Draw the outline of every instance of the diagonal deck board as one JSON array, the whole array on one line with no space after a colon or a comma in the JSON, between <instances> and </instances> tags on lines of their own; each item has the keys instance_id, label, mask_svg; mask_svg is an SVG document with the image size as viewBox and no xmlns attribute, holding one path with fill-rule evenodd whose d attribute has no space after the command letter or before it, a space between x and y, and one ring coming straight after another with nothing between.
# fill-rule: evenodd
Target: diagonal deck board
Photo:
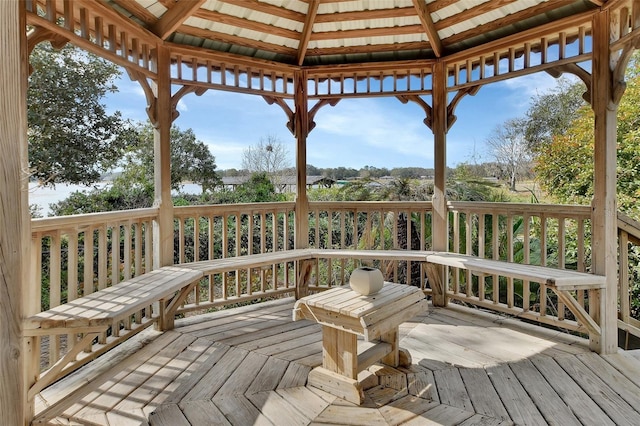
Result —
<instances>
[{"instance_id":1,"label":"diagonal deck board","mask_svg":"<svg viewBox=\"0 0 640 426\"><path fill-rule=\"evenodd\" d=\"M371 385L365 389L365 404L359 407L317 389L305 386L310 369L321 362L320 327L308 321L291 322L292 299L287 299L178 320L175 330L161 334L148 329L139 336L142 341L129 356L113 356L113 362L98 359L96 365L100 371L85 367L69 378L69 390L65 396L65 381L45 390L38 398L54 402L41 410L35 424L66 424L89 423L113 426L146 424L237 425L325 424L344 425L432 424L489 425L526 424L640 424L640 358L632 351L603 357L588 351L587 342L562 333L519 325L517 320L456 308L447 309L433 308L401 326L401 345L410 351L414 364L406 369L379 369L379 386Z\"/></svg>"}]
</instances>

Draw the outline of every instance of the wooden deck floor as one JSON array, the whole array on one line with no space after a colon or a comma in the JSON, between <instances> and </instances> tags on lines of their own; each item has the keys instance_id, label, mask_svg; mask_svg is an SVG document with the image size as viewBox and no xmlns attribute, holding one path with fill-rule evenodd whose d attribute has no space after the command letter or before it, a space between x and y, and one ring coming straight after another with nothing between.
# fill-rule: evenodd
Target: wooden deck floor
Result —
<instances>
[{"instance_id":1,"label":"wooden deck floor","mask_svg":"<svg viewBox=\"0 0 640 426\"><path fill-rule=\"evenodd\" d=\"M321 334L319 326L308 321L291 322L293 299L287 299L177 321L175 330L162 334L148 330L121 346L121 352L109 354L41 393L36 400L37 424L142 425L379 425L398 424L421 425L441 424L450 425L575 425L640 425L640 355L636 352L624 352L602 357L590 352L583 341L559 332L523 324L518 321L462 308L430 308L427 313L401 325L401 346L412 352L413 364L410 369L372 368L368 375L365 405L357 406L305 385L308 371L321 363Z\"/></svg>"}]
</instances>

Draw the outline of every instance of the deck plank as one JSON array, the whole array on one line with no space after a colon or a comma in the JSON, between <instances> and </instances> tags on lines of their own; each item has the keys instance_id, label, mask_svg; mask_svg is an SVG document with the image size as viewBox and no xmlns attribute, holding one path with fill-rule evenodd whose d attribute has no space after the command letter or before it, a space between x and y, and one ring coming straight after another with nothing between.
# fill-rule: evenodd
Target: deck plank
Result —
<instances>
[{"instance_id":1,"label":"deck plank","mask_svg":"<svg viewBox=\"0 0 640 426\"><path fill-rule=\"evenodd\" d=\"M246 393L254 393L266 391L275 390L283 377L289 366L290 362L273 357L269 357L248 388Z\"/></svg>"},{"instance_id":2,"label":"deck plank","mask_svg":"<svg viewBox=\"0 0 640 426\"><path fill-rule=\"evenodd\" d=\"M207 425L232 426L225 416L211 400L203 401L191 401L184 404L182 408L184 414L188 421L193 425Z\"/></svg>"},{"instance_id":3,"label":"deck plank","mask_svg":"<svg viewBox=\"0 0 640 426\"><path fill-rule=\"evenodd\" d=\"M309 388L300 386L300 387L283 388L276 391L278 394L292 405L302 411L302 414L311 421L315 419L330 403Z\"/></svg>"},{"instance_id":4,"label":"deck plank","mask_svg":"<svg viewBox=\"0 0 640 426\"><path fill-rule=\"evenodd\" d=\"M574 382L558 363L563 358L554 359L538 357L534 357L531 361L557 393L565 402L569 406L571 406L575 414L581 422L586 423L592 422L599 425L613 425L615 424L606 414L588 395L581 386ZM575 362L573 358L570 359Z\"/></svg>"},{"instance_id":5,"label":"deck plank","mask_svg":"<svg viewBox=\"0 0 640 426\"><path fill-rule=\"evenodd\" d=\"M633 424L638 418L640 414L636 411L617 393L625 390L621 387L617 386L616 391L612 390L599 375L606 375L606 370L596 369L598 375L591 369L598 366L593 362L589 362L589 358L582 358L587 364L576 362L575 358L567 358L566 357L555 360L564 370L601 409L605 412L607 416L617 424Z\"/></svg>"},{"instance_id":6,"label":"deck plank","mask_svg":"<svg viewBox=\"0 0 640 426\"><path fill-rule=\"evenodd\" d=\"M176 380L177 387L165 401L167 403L180 403L183 399L202 379L217 363L227 352L229 348L227 346L219 344L212 344L192 365L187 371L189 374L185 376L183 380Z\"/></svg>"},{"instance_id":7,"label":"deck plank","mask_svg":"<svg viewBox=\"0 0 640 426\"><path fill-rule=\"evenodd\" d=\"M173 333L175 338L160 348L155 346L146 351L142 359L137 362L132 362L123 370L108 380L104 382L93 392L85 397L67 411L72 412L74 417L82 418L96 414L104 413L110 410L138 387L140 383L146 380L159 370L159 366L151 362L152 357L164 354L160 356L171 358L183 350L190 341L192 341L192 336L187 336L176 333ZM76 411L73 409L80 408Z\"/></svg>"},{"instance_id":8,"label":"deck plank","mask_svg":"<svg viewBox=\"0 0 640 426\"><path fill-rule=\"evenodd\" d=\"M250 352L240 349L234 348L230 348L201 379L191 389L184 397L179 404L183 404L190 401L211 399L226 382L229 377L236 371L238 367Z\"/></svg>"},{"instance_id":9,"label":"deck plank","mask_svg":"<svg viewBox=\"0 0 640 426\"><path fill-rule=\"evenodd\" d=\"M106 364L100 359L42 393L42 403L48 392L54 398L54 406L40 410L34 424L102 424L110 426L170 422L172 426L217 424L224 425L338 425L453 424L465 426L523 424L531 425L614 424L640 424L640 361L632 351L603 356L589 352L585 341L561 333L542 331L530 325L518 327L518 320L461 308L435 308L401 325L401 346L409 349L414 363L407 368L370 367L364 405L358 406L305 384L312 365L320 365L322 352L320 327L307 321L292 322L293 299L284 299L265 303L178 320L174 330L160 334L147 330L131 340L142 339L121 356L108 355ZM65 380L70 382L70 401L64 398ZM93 364L101 367L101 371L89 371Z\"/></svg>"},{"instance_id":10,"label":"deck plank","mask_svg":"<svg viewBox=\"0 0 640 426\"><path fill-rule=\"evenodd\" d=\"M149 424L152 426L191 426L190 423L176 404L168 404L160 407L149 415Z\"/></svg>"},{"instance_id":11,"label":"deck plank","mask_svg":"<svg viewBox=\"0 0 640 426\"><path fill-rule=\"evenodd\" d=\"M473 405L464 385L464 384L458 368L449 368L435 371L434 376L441 404L449 405L453 407L457 407L463 410L473 412Z\"/></svg>"},{"instance_id":12,"label":"deck plank","mask_svg":"<svg viewBox=\"0 0 640 426\"><path fill-rule=\"evenodd\" d=\"M464 383L473 406L476 413L485 415L503 420L509 420L510 417L500 398L492 384L487 373L484 369L460 369L460 374Z\"/></svg>"},{"instance_id":13,"label":"deck plank","mask_svg":"<svg viewBox=\"0 0 640 426\"><path fill-rule=\"evenodd\" d=\"M296 405L292 404L280 394L274 391L268 391L248 395L247 399L252 402L255 407L274 424L280 426L306 426L313 419L304 415L300 410L304 410L305 406L303 401L296 409Z\"/></svg>"},{"instance_id":14,"label":"deck plank","mask_svg":"<svg viewBox=\"0 0 640 426\"><path fill-rule=\"evenodd\" d=\"M536 406L549 424L561 426L576 425L582 425L576 417L569 406L565 403L537 369L530 360L524 360L518 362L509 364L510 368L523 386Z\"/></svg>"},{"instance_id":15,"label":"deck plank","mask_svg":"<svg viewBox=\"0 0 640 426\"><path fill-rule=\"evenodd\" d=\"M225 416L232 425L274 426L280 426L275 425L254 406L247 398L242 395L218 395L213 398L213 402Z\"/></svg>"},{"instance_id":16,"label":"deck plank","mask_svg":"<svg viewBox=\"0 0 640 426\"><path fill-rule=\"evenodd\" d=\"M457 425L471 418L476 414L472 411L467 411L458 407L442 404L437 406L403 424L409 426L416 426Z\"/></svg>"},{"instance_id":17,"label":"deck plank","mask_svg":"<svg viewBox=\"0 0 640 426\"><path fill-rule=\"evenodd\" d=\"M488 367L486 371L495 389L511 418L515 424L525 424L533 426L542 426L548 424L531 399L523 386L518 380L507 364L500 365Z\"/></svg>"}]
</instances>

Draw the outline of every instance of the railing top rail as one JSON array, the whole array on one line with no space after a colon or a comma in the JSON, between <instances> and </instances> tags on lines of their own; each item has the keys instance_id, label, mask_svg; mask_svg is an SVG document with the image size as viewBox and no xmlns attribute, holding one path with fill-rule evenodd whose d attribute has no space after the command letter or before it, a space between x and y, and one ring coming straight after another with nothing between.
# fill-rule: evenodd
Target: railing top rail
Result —
<instances>
[{"instance_id":1,"label":"railing top rail","mask_svg":"<svg viewBox=\"0 0 640 426\"><path fill-rule=\"evenodd\" d=\"M331 210L368 210L384 208L385 209L405 209L414 210L431 209L432 205L431 201L313 201L309 203L311 208L315 208Z\"/></svg>"},{"instance_id":2,"label":"railing top rail","mask_svg":"<svg viewBox=\"0 0 640 426\"><path fill-rule=\"evenodd\" d=\"M295 202L292 201L288 202L276 202L254 203L222 204L197 205L191 206L182 206L174 207L174 216L179 217L186 217L201 213L212 214L235 213L272 212L274 211L279 212L291 210L295 210Z\"/></svg>"},{"instance_id":3,"label":"railing top rail","mask_svg":"<svg viewBox=\"0 0 640 426\"><path fill-rule=\"evenodd\" d=\"M628 233L630 237L634 238L634 243L640 244L640 222L637 221L621 212L618 212L618 218L617 222L618 224L618 228Z\"/></svg>"},{"instance_id":4,"label":"railing top rail","mask_svg":"<svg viewBox=\"0 0 640 426\"><path fill-rule=\"evenodd\" d=\"M493 202L471 202L451 201L447 203L449 210L468 210L476 212L506 212L510 214L521 214L526 213L532 215L548 214L549 215L561 215L571 217L580 217L591 218L591 206L575 205L539 204L525 203Z\"/></svg>"},{"instance_id":5,"label":"railing top rail","mask_svg":"<svg viewBox=\"0 0 640 426\"><path fill-rule=\"evenodd\" d=\"M121 222L132 220L152 219L158 215L158 208L143 208L139 209L123 210L118 211L93 213L32 219L31 224L31 228L32 232L44 232L58 230L62 228L77 228L97 224Z\"/></svg>"}]
</instances>

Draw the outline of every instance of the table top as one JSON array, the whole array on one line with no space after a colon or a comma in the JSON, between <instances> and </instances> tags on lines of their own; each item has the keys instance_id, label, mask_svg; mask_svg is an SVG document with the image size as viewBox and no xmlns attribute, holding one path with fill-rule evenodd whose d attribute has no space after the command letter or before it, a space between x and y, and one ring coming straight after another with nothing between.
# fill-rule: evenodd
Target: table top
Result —
<instances>
[{"instance_id":1,"label":"table top","mask_svg":"<svg viewBox=\"0 0 640 426\"><path fill-rule=\"evenodd\" d=\"M386 282L378 293L366 296L353 291L347 286L339 287L301 298L294 304L293 320L307 319L312 320L324 325L363 335L368 340L394 327L427 309L427 301L421 289L411 286Z\"/></svg>"},{"instance_id":2,"label":"table top","mask_svg":"<svg viewBox=\"0 0 640 426\"><path fill-rule=\"evenodd\" d=\"M317 308L347 316L354 318L360 318L372 312L385 307L392 303L402 299L406 299L404 303L409 304L424 298L424 294L416 287L400 284L396 284L387 282L379 292L371 295L362 295L352 290L348 286L338 287L302 298L295 304L303 303L310 308Z\"/></svg>"}]
</instances>

